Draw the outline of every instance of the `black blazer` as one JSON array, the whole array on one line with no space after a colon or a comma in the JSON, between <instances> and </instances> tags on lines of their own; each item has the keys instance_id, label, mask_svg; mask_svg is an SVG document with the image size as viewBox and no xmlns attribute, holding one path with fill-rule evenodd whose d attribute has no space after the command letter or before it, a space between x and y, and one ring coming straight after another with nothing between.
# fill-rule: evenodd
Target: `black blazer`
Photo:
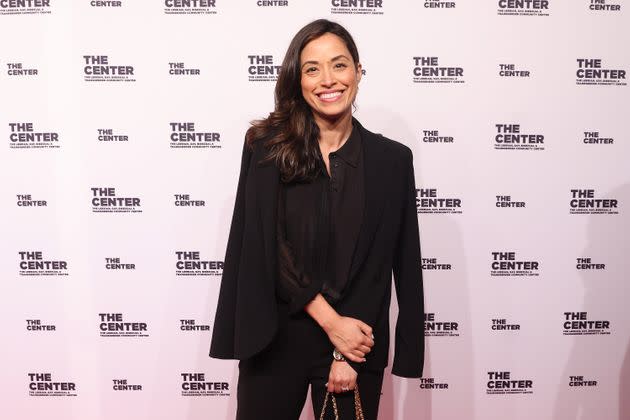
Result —
<instances>
[{"instance_id":1,"label":"black blazer","mask_svg":"<svg viewBox=\"0 0 630 420\"><path fill-rule=\"evenodd\" d=\"M422 377L424 356L424 315L421 259L412 150L407 146L369 131L353 118L353 123L359 126L363 142L365 181L365 211L344 297L333 306L339 314L359 319L371 326L375 337L375 345L366 357L365 368L381 369L387 366L389 347L389 307L393 271L399 310L396 325L392 374L405 377ZM274 163L259 164L266 152L260 141L256 141L252 150L244 144L235 204L227 246L220 291L211 341L210 356L223 359L246 359L263 350L272 340L278 325L278 312L275 292L276 270L276 198L280 182L279 171Z\"/></svg>"}]
</instances>

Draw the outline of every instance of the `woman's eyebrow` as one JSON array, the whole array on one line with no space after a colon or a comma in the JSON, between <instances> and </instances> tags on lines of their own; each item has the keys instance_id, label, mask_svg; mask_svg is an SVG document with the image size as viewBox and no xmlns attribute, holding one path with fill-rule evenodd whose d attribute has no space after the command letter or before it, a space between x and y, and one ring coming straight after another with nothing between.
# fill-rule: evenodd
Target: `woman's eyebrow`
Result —
<instances>
[{"instance_id":1,"label":"woman's eyebrow","mask_svg":"<svg viewBox=\"0 0 630 420\"><path fill-rule=\"evenodd\" d=\"M333 62L342 58L348 59L349 58L342 54L337 56L336 56L329 61ZM311 60L304 62L301 67L303 68L305 65L310 64L319 64L319 62L315 60Z\"/></svg>"}]
</instances>

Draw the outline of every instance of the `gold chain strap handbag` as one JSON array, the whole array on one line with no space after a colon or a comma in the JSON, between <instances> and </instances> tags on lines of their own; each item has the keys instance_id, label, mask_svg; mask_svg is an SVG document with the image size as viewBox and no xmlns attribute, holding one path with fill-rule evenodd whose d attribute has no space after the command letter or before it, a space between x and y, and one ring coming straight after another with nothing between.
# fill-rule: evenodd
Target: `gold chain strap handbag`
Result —
<instances>
[{"instance_id":1,"label":"gold chain strap handbag","mask_svg":"<svg viewBox=\"0 0 630 420\"><path fill-rule=\"evenodd\" d=\"M324 400L322 409L319 420L323 420L326 411L327 403L329 395L330 395L332 402L333 409L335 417L335 420L339 420L338 408L337 407L336 399L333 393L327 391ZM355 420L365 420L363 414L358 385L356 385L354 391Z\"/></svg>"}]
</instances>

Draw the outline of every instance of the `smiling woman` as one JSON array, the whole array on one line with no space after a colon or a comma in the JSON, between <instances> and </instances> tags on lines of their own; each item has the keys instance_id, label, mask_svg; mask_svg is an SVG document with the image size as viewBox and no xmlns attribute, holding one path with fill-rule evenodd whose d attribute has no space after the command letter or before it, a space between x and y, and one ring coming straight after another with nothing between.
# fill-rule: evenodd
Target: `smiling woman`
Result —
<instances>
[{"instance_id":1,"label":"smiling woman","mask_svg":"<svg viewBox=\"0 0 630 420\"><path fill-rule=\"evenodd\" d=\"M337 118L348 112L356 96L361 75L361 63L355 63L343 40L334 34L327 33L308 43L303 50L300 57L302 74L301 81L302 95L311 108L316 122L319 125L332 118Z\"/></svg>"},{"instance_id":2,"label":"smiling woman","mask_svg":"<svg viewBox=\"0 0 630 420\"><path fill-rule=\"evenodd\" d=\"M405 145L366 130L352 114L362 72L357 48L349 32L337 23L322 19L309 23L296 34L287 49L275 88L275 109L264 119L252 122L244 144L237 195L228 242L210 352L213 358L240 359L236 419L298 419L310 385L315 417L319 418L327 392L336 393L340 419L355 418L355 400L353 390L360 385L363 413L366 419L377 419L383 373L389 357L389 309L393 271L399 310L392 374L405 377L421 377L423 368L424 340L422 275L412 151ZM266 390L279 392L270 397Z\"/></svg>"},{"instance_id":3,"label":"smiling woman","mask_svg":"<svg viewBox=\"0 0 630 420\"><path fill-rule=\"evenodd\" d=\"M314 180L319 170L319 155L323 154L327 165L328 152L338 149L349 136L352 128L352 108L358 89L362 69L357 48L351 35L339 24L322 19L315 21L301 29L292 40L285 55L275 89L275 110L265 119L255 121L245 137L250 146L258 140L266 139L265 145L270 151L265 160L274 161L279 165L283 182ZM326 147L320 151L321 143Z\"/></svg>"}]
</instances>

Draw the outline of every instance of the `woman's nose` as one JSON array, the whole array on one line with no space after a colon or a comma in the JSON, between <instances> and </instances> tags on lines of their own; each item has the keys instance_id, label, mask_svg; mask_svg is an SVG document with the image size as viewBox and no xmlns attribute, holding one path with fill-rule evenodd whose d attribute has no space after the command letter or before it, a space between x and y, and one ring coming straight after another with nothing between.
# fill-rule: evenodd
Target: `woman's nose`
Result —
<instances>
[{"instance_id":1,"label":"woman's nose","mask_svg":"<svg viewBox=\"0 0 630 420\"><path fill-rule=\"evenodd\" d=\"M335 83L332 71L329 69L324 68L321 73L321 78L320 83L325 86L329 86Z\"/></svg>"}]
</instances>

